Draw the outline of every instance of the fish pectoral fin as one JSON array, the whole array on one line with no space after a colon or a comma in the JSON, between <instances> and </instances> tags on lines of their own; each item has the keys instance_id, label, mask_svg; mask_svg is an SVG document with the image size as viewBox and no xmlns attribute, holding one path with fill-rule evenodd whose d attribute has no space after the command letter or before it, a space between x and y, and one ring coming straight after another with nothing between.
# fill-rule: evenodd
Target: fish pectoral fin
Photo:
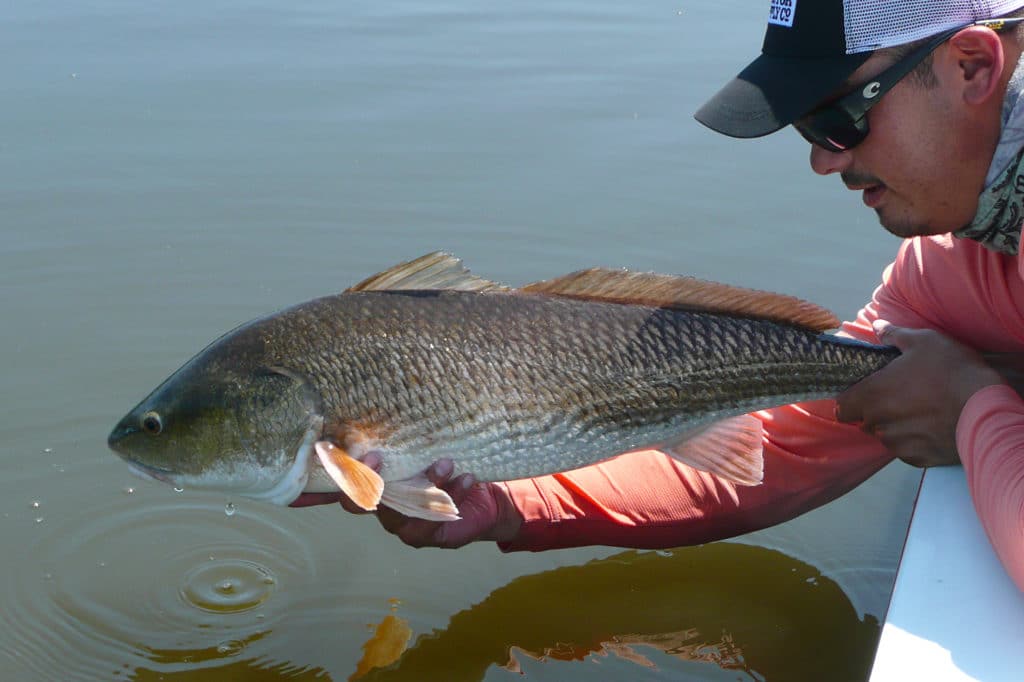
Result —
<instances>
[{"instance_id":1,"label":"fish pectoral fin","mask_svg":"<svg viewBox=\"0 0 1024 682\"><path fill-rule=\"evenodd\" d=\"M324 469L345 495L361 508L367 511L375 510L380 502L385 485L381 476L371 468L349 455L346 451L327 441L318 441L315 445L315 450Z\"/></svg>"},{"instance_id":2,"label":"fish pectoral fin","mask_svg":"<svg viewBox=\"0 0 1024 682\"><path fill-rule=\"evenodd\" d=\"M710 424L686 433L678 440L659 447L662 452L687 465L716 475L726 480L745 486L759 485L763 479L763 459L762 422L750 415L741 415Z\"/></svg>"},{"instance_id":3,"label":"fish pectoral fin","mask_svg":"<svg viewBox=\"0 0 1024 682\"><path fill-rule=\"evenodd\" d=\"M385 484L381 500L384 505L407 516L433 521L452 521L461 519L456 505L447 493L436 486L421 474L415 477L398 481L390 481Z\"/></svg>"}]
</instances>

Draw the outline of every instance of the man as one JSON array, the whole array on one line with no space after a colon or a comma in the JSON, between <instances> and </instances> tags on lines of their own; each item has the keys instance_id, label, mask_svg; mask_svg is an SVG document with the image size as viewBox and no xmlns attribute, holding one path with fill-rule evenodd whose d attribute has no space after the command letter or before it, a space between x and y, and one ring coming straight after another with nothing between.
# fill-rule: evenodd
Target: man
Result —
<instances>
[{"instance_id":1,"label":"man","mask_svg":"<svg viewBox=\"0 0 1024 682\"><path fill-rule=\"evenodd\" d=\"M1020 588L1024 582L1024 401L975 350L1024 351L1024 266L1017 255L1024 199L1024 69L1014 76L1024 43L1018 17L992 22L1024 8L1024 0L969 2L958 0L773 0L762 54L696 113L699 122L735 138L766 135L791 124L811 143L811 167L819 174L836 174L876 212L884 228L906 239L871 301L842 332L857 338L899 346L903 356L833 400L760 411L766 440L764 483L757 487L738 487L654 453L632 454L574 472L505 483L476 484L467 474L453 478L451 461L438 461L427 474L457 502L464 519L443 525L405 517L384 508L377 514L384 527L410 545L458 546L474 540L495 540L506 550L533 550L594 544L650 548L699 543L736 535L785 521L844 494L896 457L922 467L963 462L976 508L997 553Z\"/></svg>"}]
</instances>

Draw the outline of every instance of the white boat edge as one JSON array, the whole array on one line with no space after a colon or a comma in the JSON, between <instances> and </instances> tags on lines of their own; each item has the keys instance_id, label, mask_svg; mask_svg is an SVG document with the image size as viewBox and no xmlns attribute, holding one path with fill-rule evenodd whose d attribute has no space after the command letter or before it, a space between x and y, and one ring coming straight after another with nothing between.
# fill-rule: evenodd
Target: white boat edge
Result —
<instances>
[{"instance_id":1,"label":"white boat edge","mask_svg":"<svg viewBox=\"0 0 1024 682\"><path fill-rule=\"evenodd\" d=\"M962 466L927 469L923 476L872 669L870 682L943 681L976 680L987 682L1014 682L1024 679L1024 596L1005 572L995 554L976 515Z\"/></svg>"}]
</instances>

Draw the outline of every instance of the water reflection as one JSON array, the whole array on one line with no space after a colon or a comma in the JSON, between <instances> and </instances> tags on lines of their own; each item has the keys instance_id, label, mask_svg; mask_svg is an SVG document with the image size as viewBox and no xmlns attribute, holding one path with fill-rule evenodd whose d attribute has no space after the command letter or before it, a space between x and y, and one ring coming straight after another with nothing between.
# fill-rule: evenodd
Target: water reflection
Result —
<instances>
[{"instance_id":1,"label":"water reflection","mask_svg":"<svg viewBox=\"0 0 1024 682\"><path fill-rule=\"evenodd\" d=\"M363 656L357 664L355 672L348 678L349 682L354 682L375 669L387 667L399 659L406 649L412 636L412 630L407 621L392 613L387 615L375 628L373 635L363 646Z\"/></svg>"},{"instance_id":2,"label":"water reflection","mask_svg":"<svg viewBox=\"0 0 1024 682\"><path fill-rule=\"evenodd\" d=\"M527 659L546 661L591 661L609 654L643 667L662 669L659 678L677 679L684 668L676 662L704 664L693 679L703 679L717 670L732 670L734 679L801 680L865 680L881 628L873 618L861 620L840 588L812 567L772 550L738 544L720 544L676 550L670 554L627 552L581 566L565 567L515 579L478 604L453 616L447 628L421 636L394 666L369 673L365 680L481 680L494 665L519 671ZM584 673L593 667L578 670L581 678L591 679Z\"/></svg>"},{"instance_id":3,"label":"water reflection","mask_svg":"<svg viewBox=\"0 0 1024 682\"><path fill-rule=\"evenodd\" d=\"M526 676L535 679L711 679L726 673L731 680L861 680L867 676L880 628L874 618L861 619L844 592L815 568L773 550L733 542L664 552L623 552L604 559L515 578L437 629L421 606L385 606L379 592L317 574L300 514L281 517L297 525L240 512L227 519L216 502L175 498L162 504L125 495L79 518L49 525L29 548L38 571L17 571L10 586L8 616L20 623L11 652L40 679L203 680L476 680ZM441 584L435 592L457 594L458 585Z\"/></svg>"}]
</instances>

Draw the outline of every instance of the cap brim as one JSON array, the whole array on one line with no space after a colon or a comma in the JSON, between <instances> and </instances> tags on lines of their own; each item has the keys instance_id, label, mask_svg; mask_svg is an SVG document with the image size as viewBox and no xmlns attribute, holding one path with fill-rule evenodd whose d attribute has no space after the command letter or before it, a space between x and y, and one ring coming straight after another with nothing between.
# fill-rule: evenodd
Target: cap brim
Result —
<instances>
[{"instance_id":1,"label":"cap brim","mask_svg":"<svg viewBox=\"0 0 1024 682\"><path fill-rule=\"evenodd\" d=\"M793 122L840 89L849 76L872 55L871 51L833 58L801 58L761 55L701 107L694 115L699 122L718 132L732 137L745 138L759 137L777 131Z\"/></svg>"}]
</instances>

